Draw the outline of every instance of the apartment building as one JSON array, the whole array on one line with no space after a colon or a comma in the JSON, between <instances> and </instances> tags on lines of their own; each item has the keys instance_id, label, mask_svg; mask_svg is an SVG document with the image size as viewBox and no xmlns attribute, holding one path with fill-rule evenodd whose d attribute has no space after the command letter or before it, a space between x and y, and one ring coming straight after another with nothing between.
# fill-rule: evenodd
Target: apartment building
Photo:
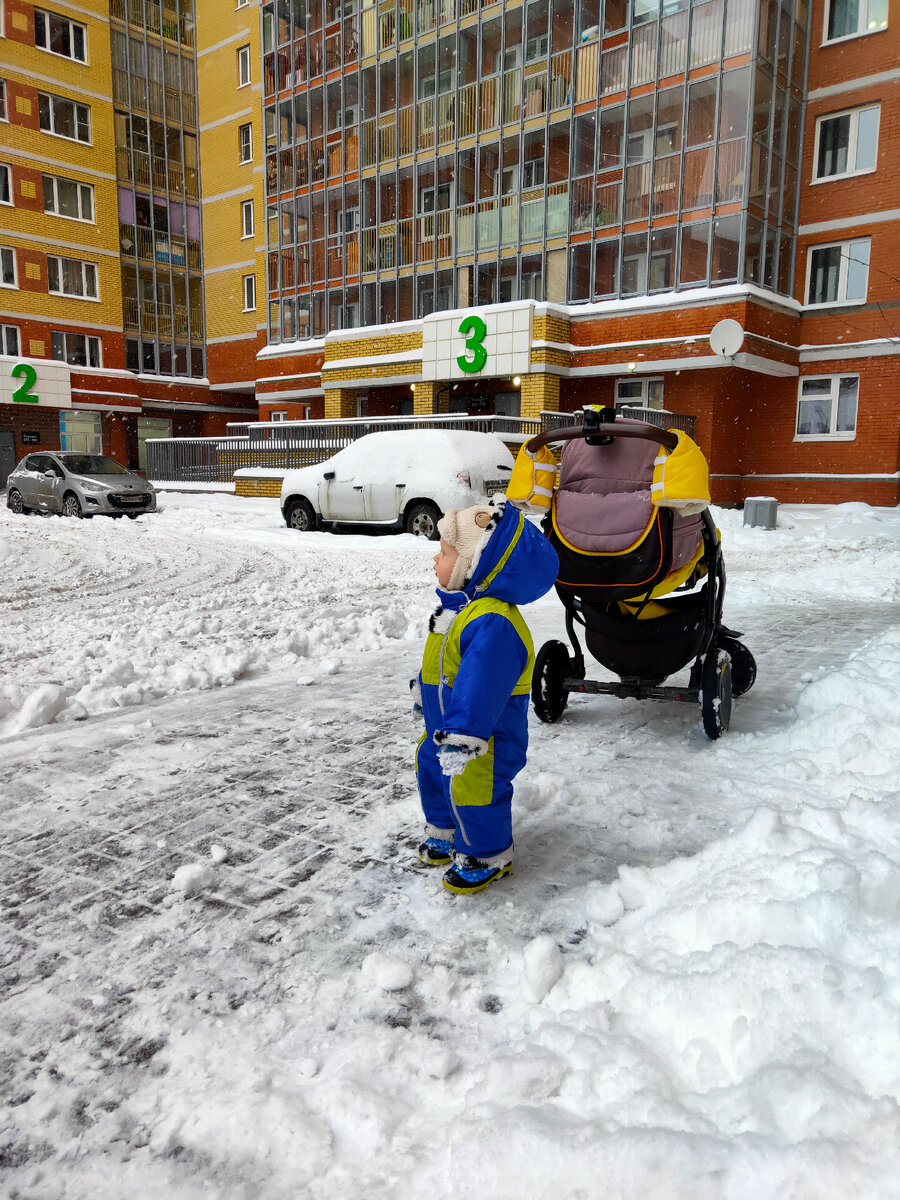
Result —
<instances>
[{"instance_id":1,"label":"apartment building","mask_svg":"<svg viewBox=\"0 0 900 1200\"><path fill-rule=\"evenodd\" d=\"M897 146L900 15L883 0L584 0L503 4L472 0L270 0L263 4L263 82L268 230L268 347L260 355L259 411L301 415L293 398L318 371L323 395L313 412L334 416L415 411L519 412L571 411L588 402L667 409L688 417L713 466L715 498L728 502L762 490L789 499L897 501L897 391L889 368L897 353L897 225L891 149ZM740 325L738 346L710 344L710 333L724 320Z\"/></svg>"},{"instance_id":2,"label":"apartment building","mask_svg":"<svg viewBox=\"0 0 900 1200\"><path fill-rule=\"evenodd\" d=\"M785 500L898 502L900 243L893 164L900 144L900 11L896 0L233 0L55 0L46 6L9 0L0 5L2 339L0 435L28 445L78 437L136 463L147 435L222 433L235 420L446 412L532 416L591 403L667 410L692 430L712 463L714 498L725 503L763 492Z\"/></svg>"},{"instance_id":3,"label":"apartment building","mask_svg":"<svg viewBox=\"0 0 900 1200\"><path fill-rule=\"evenodd\" d=\"M223 6L219 0L196 0L197 62L201 87L199 91L200 152L203 183L203 236L207 371L212 393L256 409L257 353L266 346L265 247L266 243L261 90L260 1L238 0Z\"/></svg>"},{"instance_id":4,"label":"apartment building","mask_svg":"<svg viewBox=\"0 0 900 1200\"><path fill-rule=\"evenodd\" d=\"M216 400L206 381L205 368L193 12L187 0L111 0L54 1L45 5L8 0L0 4L0 255L3 259L0 280L0 453L3 477L28 446L103 450L132 465L142 464L144 439L170 433L217 433L256 410Z\"/></svg>"}]
</instances>

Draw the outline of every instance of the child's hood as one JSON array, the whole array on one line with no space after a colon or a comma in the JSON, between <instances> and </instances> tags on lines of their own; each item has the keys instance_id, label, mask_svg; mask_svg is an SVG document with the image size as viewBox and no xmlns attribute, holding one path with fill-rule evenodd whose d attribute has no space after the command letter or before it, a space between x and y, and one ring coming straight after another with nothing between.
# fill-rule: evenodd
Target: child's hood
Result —
<instances>
[{"instance_id":1,"label":"child's hood","mask_svg":"<svg viewBox=\"0 0 900 1200\"><path fill-rule=\"evenodd\" d=\"M471 578L463 590L470 600L486 595L517 605L530 603L544 595L555 583L559 568L557 553L542 532L515 507L507 502L478 559Z\"/></svg>"}]
</instances>

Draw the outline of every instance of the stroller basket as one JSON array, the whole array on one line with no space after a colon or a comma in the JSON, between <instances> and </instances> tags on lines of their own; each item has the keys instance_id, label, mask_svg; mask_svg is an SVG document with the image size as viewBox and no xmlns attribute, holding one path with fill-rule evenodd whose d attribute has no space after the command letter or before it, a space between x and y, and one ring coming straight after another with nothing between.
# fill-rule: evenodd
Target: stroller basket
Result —
<instances>
[{"instance_id":1,"label":"stroller basket","mask_svg":"<svg viewBox=\"0 0 900 1200\"><path fill-rule=\"evenodd\" d=\"M556 589L565 609L566 629L574 654L560 641L546 642L537 655L532 693L536 714L546 722L560 719L572 692L699 702L705 733L714 740L728 729L733 698L749 690L757 673L751 653L722 622L725 574L718 533L709 512L708 469L699 448L681 432L616 418L611 410L586 409L583 424L539 434L524 445L516 471L508 494L516 503L529 503L526 474L530 463L542 473L542 485L550 468L546 446L550 441L564 441L557 489L535 488L545 499L533 501L547 511L542 527L561 559ZM620 678L618 684L587 679L584 658L575 625L584 626L586 647L594 659ZM689 686L661 686L665 679L691 664Z\"/></svg>"}]
</instances>

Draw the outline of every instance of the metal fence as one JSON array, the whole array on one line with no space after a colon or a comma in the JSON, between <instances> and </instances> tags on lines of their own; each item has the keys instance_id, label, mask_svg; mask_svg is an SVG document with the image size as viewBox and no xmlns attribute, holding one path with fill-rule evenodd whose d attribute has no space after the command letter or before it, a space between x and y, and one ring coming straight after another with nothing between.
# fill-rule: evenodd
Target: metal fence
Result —
<instances>
[{"instance_id":1,"label":"metal fence","mask_svg":"<svg viewBox=\"0 0 900 1200\"><path fill-rule=\"evenodd\" d=\"M387 418L363 418L317 421L256 422L231 425L227 437L147 439L147 478L162 482L231 483L238 468L262 468L281 470L320 463L361 436L374 432L434 428L495 433L513 452L530 437L544 431L582 422L582 411L571 413L541 412L539 419L502 416L428 415ZM678 428L692 436L696 417L650 409L630 408L619 410L624 414L664 428Z\"/></svg>"},{"instance_id":2,"label":"metal fence","mask_svg":"<svg viewBox=\"0 0 900 1200\"><path fill-rule=\"evenodd\" d=\"M147 478L162 482L231 483L236 469L246 468L288 469L321 462L360 437L373 432L433 428L494 433L502 439L514 453L521 444L542 429L542 420L516 417L454 415L428 415L388 418L359 418L324 421L294 421L233 424L227 437L147 439Z\"/></svg>"}]
</instances>

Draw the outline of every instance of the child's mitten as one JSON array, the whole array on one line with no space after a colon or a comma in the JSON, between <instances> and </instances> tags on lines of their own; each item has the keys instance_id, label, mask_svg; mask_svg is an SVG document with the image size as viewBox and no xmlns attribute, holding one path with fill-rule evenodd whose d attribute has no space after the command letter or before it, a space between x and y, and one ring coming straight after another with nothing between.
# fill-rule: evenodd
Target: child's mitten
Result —
<instances>
[{"instance_id":1,"label":"child's mitten","mask_svg":"<svg viewBox=\"0 0 900 1200\"><path fill-rule=\"evenodd\" d=\"M469 763L477 757L476 751L463 745L442 746L438 753L438 757L442 773L447 776L455 776L461 774Z\"/></svg>"},{"instance_id":2,"label":"child's mitten","mask_svg":"<svg viewBox=\"0 0 900 1200\"><path fill-rule=\"evenodd\" d=\"M418 678L414 678L409 681L409 685L412 701L412 705L411 712L414 719L421 719L423 716L423 711L421 703L421 690Z\"/></svg>"}]
</instances>

